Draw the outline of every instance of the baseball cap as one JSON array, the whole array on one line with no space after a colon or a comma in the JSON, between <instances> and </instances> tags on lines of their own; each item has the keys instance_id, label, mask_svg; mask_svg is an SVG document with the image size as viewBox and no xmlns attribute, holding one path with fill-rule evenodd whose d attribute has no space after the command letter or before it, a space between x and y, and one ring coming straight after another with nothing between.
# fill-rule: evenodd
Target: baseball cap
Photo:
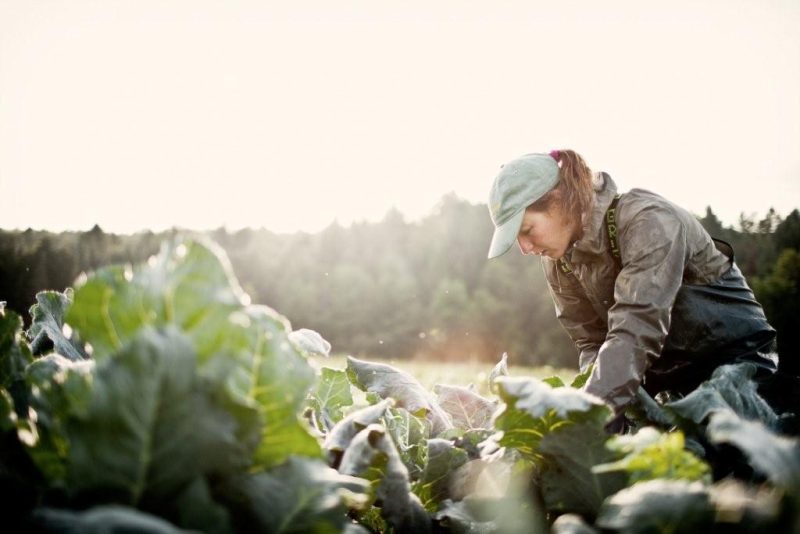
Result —
<instances>
[{"instance_id":1,"label":"baseball cap","mask_svg":"<svg viewBox=\"0 0 800 534\"><path fill-rule=\"evenodd\" d=\"M543 153L530 153L522 156L503 165L492 186L489 197L489 213L495 228L488 255L490 259L501 255L508 251L517 239L526 208L539 199L556 185L559 179L559 168L557 162L551 155Z\"/></svg>"}]
</instances>

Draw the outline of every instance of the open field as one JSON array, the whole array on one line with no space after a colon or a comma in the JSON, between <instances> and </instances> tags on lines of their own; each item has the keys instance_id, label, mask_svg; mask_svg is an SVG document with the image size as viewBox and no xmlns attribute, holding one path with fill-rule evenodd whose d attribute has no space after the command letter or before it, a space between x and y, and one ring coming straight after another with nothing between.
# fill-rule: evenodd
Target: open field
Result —
<instances>
[{"instance_id":1,"label":"open field","mask_svg":"<svg viewBox=\"0 0 800 534\"><path fill-rule=\"evenodd\" d=\"M431 390L436 383L464 386L474 384L480 394L486 395L488 391L487 378L495 364L474 361L470 362L449 362L406 360L385 360L374 358L367 358L372 362L389 364L410 374L418 380L426 389ZM508 364L508 371L511 376L531 376L542 378L557 375L568 383L577 372L577 369L560 368L549 366L531 367ZM316 367L327 367L341 369L346 367L346 355L336 355L326 358L312 358L312 364Z\"/></svg>"}]
</instances>

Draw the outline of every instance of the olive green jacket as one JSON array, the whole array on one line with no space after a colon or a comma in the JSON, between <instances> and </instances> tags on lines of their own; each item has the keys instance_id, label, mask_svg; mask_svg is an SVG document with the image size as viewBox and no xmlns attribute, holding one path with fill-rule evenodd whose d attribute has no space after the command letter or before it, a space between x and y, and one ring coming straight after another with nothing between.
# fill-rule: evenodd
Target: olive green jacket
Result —
<instances>
[{"instance_id":1,"label":"olive green jacket","mask_svg":"<svg viewBox=\"0 0 800 534\"><path fill-rule=\"evenodd\" d=\"M774 339L774 332L733 260L719 250L712 239L692 214L656 194L638 188L623 194L616 208L616 223L622 267L619 271L610 251L605 214L618 189L609 175L601 173L596 176L596 194L593 208L584 220L582 237L564 254L572 273L563 273L555 260L543 257L543 266L559 319L580 351L580 367L583 371L594 361L594 368L585 390L602 398L619 411L635 397L637 389L647 378L648 371L694 360L716 358L723 349L730 358L754 348L753 337Z\"/></svg>"}]
</instances>

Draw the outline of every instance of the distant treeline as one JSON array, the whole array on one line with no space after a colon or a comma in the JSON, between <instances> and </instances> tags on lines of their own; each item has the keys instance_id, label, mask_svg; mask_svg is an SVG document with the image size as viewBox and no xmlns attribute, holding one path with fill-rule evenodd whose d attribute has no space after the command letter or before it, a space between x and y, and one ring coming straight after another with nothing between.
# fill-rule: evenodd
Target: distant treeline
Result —
<instances>
[{"instance_id":1,"label":"distant treeline","mask_svg":"<svg viewBox=\"0 0 800 534\"><path fill-rule=\"evenodd\" d=\"M512 253L491 262L485 258L492 229L486 207L465 202L452 195L443 198L436 210L421 222L407 223L399 212L392 211L379 223L358 223L345 228L335 223L319 233L279 235L262 229L231 232L221 229L206 234L226 250L240 283L255 303L267 304L289 318L294 328L314 328L333 344L333 351L372 357L495 361L506 351L512 364L576 366L576 348L557 322L538 259ZM161 242L179 231L115 236L96 226L87 232L0 231L0 300L25 316L37 292L43 289L63 290L72 285L80 273L108 264L142 262L157 251ZM783 220L771 210L761 221L742 216L737 228L724 228L709 207L701 221L710 233L733 244L738 262L779 333L780 353L798 355L800 295L800 214L796 209Z\"/></svg>"}]
</instances>

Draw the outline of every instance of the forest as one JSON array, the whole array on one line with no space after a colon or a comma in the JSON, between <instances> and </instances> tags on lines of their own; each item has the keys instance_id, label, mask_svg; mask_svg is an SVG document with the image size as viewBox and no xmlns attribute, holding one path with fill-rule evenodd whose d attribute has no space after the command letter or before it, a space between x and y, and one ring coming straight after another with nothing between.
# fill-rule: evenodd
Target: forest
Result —
<instances>
[{"instance_id":1,"label":"forest","mask_svg":"<svg viewBox=\"0 0 800 534\"><path fill-rule=\"evenodd\" d=\"M344 227L335 222L318 233L275 234L266 229L215 230L202 233L224 248L240 282L254 303L270 305L288 318L294 328L310 328L323 334L332 343L334 352L373 358L455 361L495 361L506 351L512 364L576 367L577 359L573 345L557 321L538 260L513 252L493 261L485 259L492 228L485 205L469 203L452 194L442 198L435 210L421 221L407 222L399 211L391 209L379 223L363 222ZM176 228L162 233L112 234L97 226L88 231L56 233L37 230L0 230L0 300L27 319L36 292L45 289L65 290L83 273L108 264L138 263L158 252L161 242L176 234L197 235L192 231ZM781 218L773 209L762 217L742 214L736 227L722 225L710 206L699 219L710 234L732 243L737 261L778 333L779 354L796 355L800 335L797 318L800 311L800 212L796 210Z\"/></svg>"}]
</instances>

